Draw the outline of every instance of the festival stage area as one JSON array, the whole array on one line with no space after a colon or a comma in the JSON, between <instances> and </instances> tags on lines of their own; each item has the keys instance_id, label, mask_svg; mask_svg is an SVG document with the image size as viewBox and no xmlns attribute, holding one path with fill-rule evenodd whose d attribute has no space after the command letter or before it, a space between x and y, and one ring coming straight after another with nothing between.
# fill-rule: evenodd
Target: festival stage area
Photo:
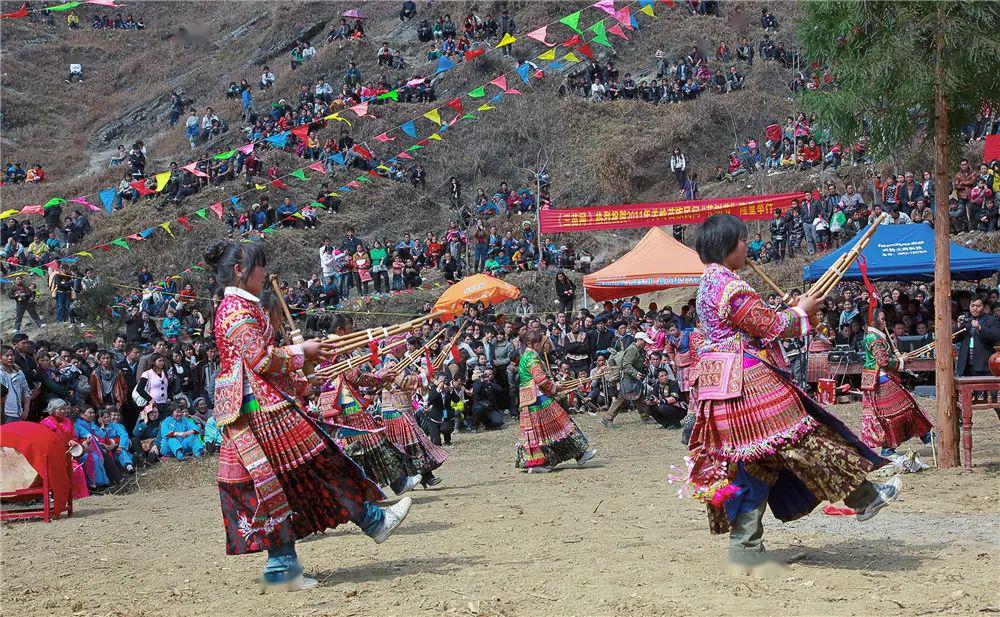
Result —
<instances>
[{"instance_id":1,"label":"festival stage area","mask_svg":"<svg viewBox=\"0 0 1000 617\"><path fill-rule=\"evenodd\" d=\"M130 495L96 497L80 501L73 519L2 526L2 613L12 615L188 616L325 615L338 616L489 615L511 616L676 615L971 615L1000 610L1000 586L996 585L1000 553L1000 423L992 412L978 412L975 427L975 473L933 470L904 477L903 498L867 524L819 513L783 526L768 515L766 540L772 553L798 559L779 580L736 578L721 573L720 562L728 537L708 535L704 511L691 499L680 500L666 480L670 464L683 465L679 432L639 425L635 413L625 414L618 430L605 430L590 416L574 416L600 451L591 468L527 476L511 467L516 426L470 438L457 433L451 459L440 470L444 485L414 492L414 508L399 534L379 547L350 526L298 544L306 570L321 579L318 590L261 596L250 583L260 572L262 556L225 557L214 461L164 465L140 479L145 488ZM842 407L836 411L857 429L858 406ZM930 463L930 448L918 447L921 458ZM184 488L161 488L168 480Z\"/></svg>"}]
</instances>

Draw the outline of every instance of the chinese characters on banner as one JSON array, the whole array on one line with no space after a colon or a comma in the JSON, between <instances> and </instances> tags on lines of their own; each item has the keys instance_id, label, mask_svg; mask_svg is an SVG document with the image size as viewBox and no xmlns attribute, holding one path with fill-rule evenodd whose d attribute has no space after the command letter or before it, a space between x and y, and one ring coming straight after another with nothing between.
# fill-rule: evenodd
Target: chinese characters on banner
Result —
<instances>
[{"instance_id":1,"label":"chinese characters on banner","mask_svg":"<svg viewBox=\"0 0 1000 617\"><path fill-rule=\"evenodd\" d=\"M784 211L790 206L793 199L802 199L803 192L783 194L671 202L662 202L555 209L543 209L540 214L540 234L583 232L606 229L641 228L667 225L699 223L711 215L721 213L733 214L744 220L764 220L772 218L775 209L780 208Z\"/></svg>"}]
</instances>

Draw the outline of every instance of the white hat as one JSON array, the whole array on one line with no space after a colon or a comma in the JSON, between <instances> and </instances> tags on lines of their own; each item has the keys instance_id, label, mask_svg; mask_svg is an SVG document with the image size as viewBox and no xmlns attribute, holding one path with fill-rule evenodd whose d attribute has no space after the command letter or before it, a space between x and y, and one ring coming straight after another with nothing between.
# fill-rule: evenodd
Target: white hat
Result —
<instances>
[{"instance_id":1,"label":"white hat","mask_svg":"<svg viewBox=\"0 0 1000 617\"><path fill-rule=\"evenodd\" d=\"M642 341L648 344L653 344L652 340L646 333L642 332L638 332L635 336L635 341Z\"/></svg>"}]
</instances>

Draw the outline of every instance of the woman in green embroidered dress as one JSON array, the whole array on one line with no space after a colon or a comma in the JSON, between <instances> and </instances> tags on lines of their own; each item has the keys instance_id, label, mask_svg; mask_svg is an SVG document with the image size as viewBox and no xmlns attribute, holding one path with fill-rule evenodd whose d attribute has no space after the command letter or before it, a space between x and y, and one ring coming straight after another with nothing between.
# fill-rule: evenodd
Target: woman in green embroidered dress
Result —
<instances>
[{"instance_id":1,"label":"woman in green embroidered dress","mask_svg":"<svg viewBox=\"0 0 1000 617\"><path fill-rule=\"evenodd\" d=\"M523 469L530 473L548 472L561 462L575 458L578 466L583 466L596 455L596 449L589 449L588 439L554 398L558 387L550 380L543 369L540 355L550 343L549 339L538 331L528 330L522 336L525 347L520 359L518 369L520 389L520 438L517 447L516 467Z\"/></svg>"}]
</instances>

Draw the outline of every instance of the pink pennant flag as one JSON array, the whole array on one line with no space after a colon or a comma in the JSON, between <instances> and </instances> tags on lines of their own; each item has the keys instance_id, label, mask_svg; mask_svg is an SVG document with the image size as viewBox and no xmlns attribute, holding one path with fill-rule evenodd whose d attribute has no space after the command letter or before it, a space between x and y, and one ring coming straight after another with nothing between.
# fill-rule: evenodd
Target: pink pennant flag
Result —
<instances>
[{"instance_id":1,"label":"pink pennant flag","mask_svg":"<svg viewBox=\"0 0 1000 617\"><path fill-rule=\"evenodd\" d=\"M59 267L59 263L55 260L53 260L43 265L45 265L49 270L57 270Z\"/></svg>"},{"instance_id":2,"label":"pink pennant flag","mask_svg":"<svg viewBox=\"0 0 1000 617\"><path fill-rule=\"evenodd\" d=\"M209 209L217 216L219 220L222 220L224 210L222 202L215 202L209 206Z\"/></svg>"},{"instance_id":3,"label":"pink pennant flag","mask_svg":"<svg viewBox=\"0 0 1000 617\"><path fill-rule=\"evenodd\" d=\"M550 47L554 46L556 43L549 43L546 41L547 31L547 25L531 32L526 35L528 37L536 40Z\"/></svg>"},{"instance_id":4,"label":"pink pennant flag","mask_svg":"<svg viewBox=\"0 0 1000 617\"><path fill-rule=\"evenodd\" d=\"M85 0L85 3L90 4L110 7L117 8L118 5L114 4L114 0Z\"/></svg>"},{"instance_id":5,"label":"pink pennant flag","mask_svg":"<svg viewBox=\"0 0 1000 617\"><path fill-rule=\"evenodd\" d=\"M515 88L512 88L505 91L506 94L511 94L518 95L522 94L520 91Z\"/></svg>"},{"instance_id":6,"label":"pink pennant flag","mask_svg":"<svg viewBox=\"0 0 1000 617\"><path fill-rule=\"evenodd\" d=\"M189 172L198 177L209 177L208 174L201 171L197 168L197 162L193 162L181 168Z\"/></svg>"},{"instance_id":7,"label":"pink pennant flag","mask_svg":"<svg viewBox=\"0 0 1000 617\"><path fill-rule=\"evenodd\" d=\"M616 24L607 30L608 33L613 34L625 40L629 40L623 31L620 24Z\"/></svg>"},{"instance_id":8,"label":"pink pennant flag","mask_svg":"<svg viewBox=\"0 0 1000 617\"><path fill-rule=\"evenodd\" d=\"M23 215L36 214L44 214L44 207L41 205L32 205L23 207L20 213Z\"/></svg>"},{"instance_id":9,"label":"pink pennant flag","mask_svg":"<svg viewBox=\"0 0 1000 617\"><path fill-rule=\"evenodd\" d=\"M77 203L85 206L91 210L99 212L102 209L86 200L86 196L81 196L70 200L73 203Z\"/></svg>"},{"instance_id":10,"label":"pink pennant flag","mask_svg":"<svg viewBox=\"0 0 1000 617\"><path fill-rule=\"evenodd\" d=\"M624 6L616 12L614 16L625 29L630 30L635 30L631 23L630 10L628 6Z\"/></svg>"},{"instance_id":11,"label":"pink pennant flag","mask_svg":"<svg viewBox=\"0 0 1000 617\"><path fill-rule=\"evenodd\" d=\"M534 77L538 78L539 79L544 78L544 73L541 69L537 69L534 75Z\"/></svg>"},{"instance_id":12,"label":"pink pennant flag","mask_svg":"<svg viewBox=\"0 0 1000 617\"><path fill-rule=\"evenodd\" d=\"M321 173L326 173L326 170L322 162L317 161L309 165L308 168Z\"/></svg>"},{"instance_id":13,"label":"pink pennant flag","mask_svg":"<svg viewBox=\"0 0 1000 617\"><path fill-rule=\"evenodd\" d=\"M488 83L498 86L502 90L506 92L507 88L506 75L501 75Z\"/></svg>"},{"instance_id":14,"label":"pink pennant flag","mask_svg":"<svg viewBox=\"0 0 1000 617\"><path fill-rule=\"evenodd\" d=\"M147 238L145 238L141 236L137 233L127 236L127 238L130 239L137 241L143 241Z\"/></svg>"},{"instance_id":15,"label":"pink pennant flag","mask_svg":"<svg viewBox=\"0 0 1000 617\"><path fill-rule=\"evenodd\" d=\"M457 115L448 122L448 127L452 126L456 123L458 122L461 117L462 116Z\"/></svg>"},{"instance_id":16,"label":"pink pennant flag","mask_svg":"<svg viewBox=\"0 0 1000 617\"><path fill-rule=\"evenodd\" d=\"M383 133L381 134L376 136L375 139L381 142L386 142L395 141L395 137L390 137L387 133Z\"/></svg>"},{"instance_id":17,"label":"pink pennant flag","mask_svg":"<svg viewBox=\"0 0 1000 617\"><path fill-rule=\"evenodd\" d=\"M592 5L592 6L599 9L604 11L610 15L615 15L614 0L600 0Z\"/></svg>"},{"instance_id":18,"label":"pink pennant flag","mask_svg":"<svg viewBox=\"0 0 1000 617\"><path fill-rule=\"evenodd\" d=\"M348 108L353 112L359 117L367 115L368 106L368 102L363 102L359 104Z\"/></svg>"},{"instance_id":19,"label":"pink pennant flag","mask_svg":"<svg viewBox=\"0 0 1000 617\"><path fill-rule=\"evenodd\" d=\"M409 80L406 85L409 87L413 87L414 86L422 83L425 81L424 78L416 78Z\"/></svg>"},{"instance_id":20,"label":"pink pennant flag","mask_svg":"<svg viewBox=\"0 0 1000 617\"><path fill-rule=\"evenodd\" d=\"M414 159L411 155L404 151L405 152L400 152L397 156L397 158L404 159Z\"/></svg>"},{"instance_id":21,"label":"pink pennant flag","mask_svg":"<svg viewBox=\"0 0 1000 617\"><path fill-rule=\"evenodd\" d=\"M251 154L254 150L255 145L252 141L237 149L244 154Z\"/></svg>"},{"instance_id":22,"label":"pink pennant flag","mask_svg":"<svg viewBox=\"0 0 1000 617\"><path fill-rule=\"evenodd\" d=\"M357 189L361 186L359 182L357 181L351 181L345 185L353 189Z\"/></svg>"}]
</instances>

